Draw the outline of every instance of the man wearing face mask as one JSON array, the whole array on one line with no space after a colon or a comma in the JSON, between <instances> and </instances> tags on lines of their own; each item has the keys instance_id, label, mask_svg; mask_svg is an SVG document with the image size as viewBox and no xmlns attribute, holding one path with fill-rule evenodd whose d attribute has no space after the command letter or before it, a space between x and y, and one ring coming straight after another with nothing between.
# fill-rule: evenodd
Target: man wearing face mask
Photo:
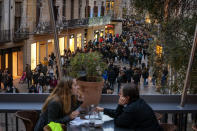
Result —
<instances>
[{"instance_id":1,"label":"man wearing face mask","mask_svg":"<svg viewBox=\"0 0 197 131\"><path fill-rule=\"evenodd\" d=\"M121 88L119 96L120 96L116 110L98 107L95 109L100 112L102 112L103 111L105 115L107 115L113 118L114 118L114 122L117 127L119 127L131 129L137 131L163 131L163 130L160 126L153 111L149 105L142 99L141 99L139 95L139 91L137 86L133 84L128 84Z\"/></svg>"}]
</instances>

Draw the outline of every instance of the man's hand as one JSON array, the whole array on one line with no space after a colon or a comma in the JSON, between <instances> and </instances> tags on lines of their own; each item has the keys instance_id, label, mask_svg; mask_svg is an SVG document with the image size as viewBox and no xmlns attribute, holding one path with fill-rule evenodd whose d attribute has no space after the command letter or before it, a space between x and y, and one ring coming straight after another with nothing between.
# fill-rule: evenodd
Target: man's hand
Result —
<instances>
[{"instance_id":1,"label":"man's hand","mask_svg":"<svg viewBox=\"0 0 197 131\"><path fill-rule=\"evenodd\" d=\"M95 111L98 112L103 112L104 110L104 108L98 107L96 107Z\"/></svg>"},{"instance_id":2,"label":"man's hand","mask_svg":"<svg viewBox=\"0 0 197 131\"><path fill-rule=\"evenodd\" d=\"M71 120L72 118L72 120L76 118L79 114L79 111L73 111L70 115L71 116L69 116Z\"/></svg>"},{"instance_id":3,"label":"man's hand","mask_svg":"<svg viewBox=\"0 0 197 131\"><path fill-rule=\"evenodd\" d=\"M124 105L128 104L128 99L126 97L122 97L122 95L119 99L119 100L118 104L123 106Z\"/></svg>"}]
</instances>

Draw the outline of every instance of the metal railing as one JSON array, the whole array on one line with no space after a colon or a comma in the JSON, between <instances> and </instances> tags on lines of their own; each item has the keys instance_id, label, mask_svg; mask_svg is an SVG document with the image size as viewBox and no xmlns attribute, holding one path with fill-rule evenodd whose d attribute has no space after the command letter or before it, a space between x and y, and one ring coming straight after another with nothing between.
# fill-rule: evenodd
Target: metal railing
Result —
<instances>
[{"instance_id":1,"label":"metal railing","mask_svg":"<svg viewBox=\"0 0 197 131\"><path fill-rule=\"evenodd\" d=\"M86 26L88 25L88 18L83 18L85 19L77 19L67 20L63 19L62 21L63 25L63 28L75 27Z\"/></svg>"},{"instance_id":2,"label":"metal railing","mask_svg":"<svg viewBox=\"0 0 197 131\"><path fill-rule=\"evenodd\" d=\"M141 99L142 98L151 106L154 111L159 113L163 115L162 119L160 121L164 123L166 123L170 122L174 124L178 127L178 131L186 131L189 125L190 127L193 119L193 122L197 120L197 109L196 111L197 103L196 101L197 95L189 95L187 96L187 100L186 107L182 107L182 109L179 105L181 96L179 95L141 95ZM11 131L9 130L18 131L23 129L25 129L21 127L22 123L12 114L19 110L35 110L39 112L41 111L42 105L48 96L50 94L0 94L0 128L2 125L2 129L6 131ZM100 107L116 108L119 97L118 95L102 95L100 102ZM16 106L18 105L24 105L22 106Z\"/></svg>"},{"instance_id":3,"label":"metal railing","mask_svg":"<svg viewBox=\"0 0 197 131\"><path fill-rule=\"evenodd\" d=\"M13 41L16 42L30 38L29 37L29 29L27 28L20 28L19 30L15 31L13 31Z\"/></svg>"},{"instance_id":4,"label":"metal railing","mask_svg":"<svg viewBox=\"0 0 197 131\"><path fill-rule=\"evenodd\" d=\"M11 40L11 34L10 36L11 31L9 30L0 30L0 43L4 43L12 41Z\"/></svg>"},{"instance_id":5,"label":"metal railing","mask_svg":"<svg viewBox=\"0 0 197 131\"><path fill-rule=\"evenodd\" d=\"M38 23L38 24L35 29L34 32L34 34L47 34L52 32L52 27L50 22L42 22Z\"/></svg>"},{"instance_id":6,"label":"metal railing","mask_svg":"<svg viewBox=\"0 0 197 131\"><path fill-rule=\"evenodd\" d=\"M109 15L105 15L107 16L99 17L86 18L80 19L76 19L66 20L64 17L62 21L58 21L56 25L56 27L58 30L59 31L69 28L75 28L87 26L98 26L102 25L109 24L111 20L111 16ZM50 22L40 22L36 27L34 31L34 34L48 34L52 33L52 27Z\"/></svg>"}]
</instances>

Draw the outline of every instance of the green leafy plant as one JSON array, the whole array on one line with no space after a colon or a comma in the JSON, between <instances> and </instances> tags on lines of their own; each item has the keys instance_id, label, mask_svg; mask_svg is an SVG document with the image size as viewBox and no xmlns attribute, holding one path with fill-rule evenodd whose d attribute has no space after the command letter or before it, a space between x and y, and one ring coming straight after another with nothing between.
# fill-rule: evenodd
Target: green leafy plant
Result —
<instances>
[{"instance_id":1,"label":"green leafy plant","mask_svg":"<svg viewBox=\"0 0 197 131\"><path fill-rule=\"evenodd\" d=\"M103 62L102 55L98 52L90 52L88 53L78 53L72 58L71 59L70 66L71 64L71 70L69 74L70 75L73 77L78 78L84 76L85 76L86 79L84 80L89 81L101 81L101 76L104 70L106 69L107 65L104 61Z\"/></svg>"}]
</instances>

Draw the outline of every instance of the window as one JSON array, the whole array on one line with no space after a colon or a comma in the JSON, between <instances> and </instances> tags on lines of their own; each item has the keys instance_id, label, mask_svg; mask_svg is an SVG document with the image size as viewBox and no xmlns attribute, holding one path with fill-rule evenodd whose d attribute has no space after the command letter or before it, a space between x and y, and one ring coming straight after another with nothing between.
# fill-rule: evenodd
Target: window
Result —
<instances>
[{"instance_id":1,"label":"window","mask_svg":"<svg viewBox=\"0 0 197 131\"><path fill-rule=\"evenodd\" d=\"M65 18L66 16L66 11L65 13L66 9L66 0L63 0L63 10L62 14Z\"/></svg>"},{"instance_id":2,"label":"window","mask_svg":"<svg viewBox=\"0 0 197 131\"><path fill-rule=\"evenodd\" d=\"M96 6L96 1L94 1L94 17L97 17L98 15L98 6Z\"/></svg>"},{"instance_id":3,"label":"window","mask_svg":"<svg viewBox=\"0 0 197 131\"><path fill-rule=\"evenodd\" d=\"M54 12L55 21L57 21L58 13L58 8L60 7L56 6L56 0L53 0L53 4Z\"/></svg>"},{"instance_id":4,"label":"window","mask_svg":"<svg viewBox=\"0 0 197 131\"><path fill-rule=\"evenodd\" d=\"M16 2L15 5L15 31L17 31L20 27L21 23L22 11L22 2Z\"/></svg>"},{"instance_id":5,"label":"window","mask_svg":"<svg viewBox=\"0 0 197 131\"><path fill-rule=\"evenodd\" d=\"M102 2L101 11L101 16L104 16L105 9L103 0Z\"/></svg>"},{"instance_id":6,"label":"window","mask_svg":"<svg viewBox=\"0 0 197 131\"><path fill-rule=\"evenodd\" d=\"M2 15L2 2L0 0L0 29L1 27Z\"/></svg>"},{"instance_id":7,"label":"window","mask_svg":"<svg viewBox=\"0 0 197 131\"><path fill-rule=\"evenodd\" d=\"M91 9L89 5L89 0L86 0L85 15L86 18L90 17L90 10L91 12L90 8Z\"/></svg>"},{"instance_id":8,"label":"window","mask_svg":"<svg viewBox=\"0 0 197 131\"><path fill-rule=\"evenodd\" d=\"M37 0L36 9L36 25L38 25L40 18L40 13L41 13L40 9L42 5L40 1L41 0Z\"/></svg>"},{"instance_id":9,"label":"window","mask_svg":"<svg viewBox=\"0 0 197 131\"><path fill-rule=\"evenodd\" d=\"M82 4L82 0L79 0L79 4L78 13L79 17L78 17L80 20L81 16L81 10Z\"/></svg>"},{"instance_id":10,"label":"window","mask_svg":"<svg viewBox=\"0 0 197 131\"><path fill-rule=\"evenodd\" d=\"M74 0L71 0L71 19L74 19Z\"/></svg>"}]
</instances>

